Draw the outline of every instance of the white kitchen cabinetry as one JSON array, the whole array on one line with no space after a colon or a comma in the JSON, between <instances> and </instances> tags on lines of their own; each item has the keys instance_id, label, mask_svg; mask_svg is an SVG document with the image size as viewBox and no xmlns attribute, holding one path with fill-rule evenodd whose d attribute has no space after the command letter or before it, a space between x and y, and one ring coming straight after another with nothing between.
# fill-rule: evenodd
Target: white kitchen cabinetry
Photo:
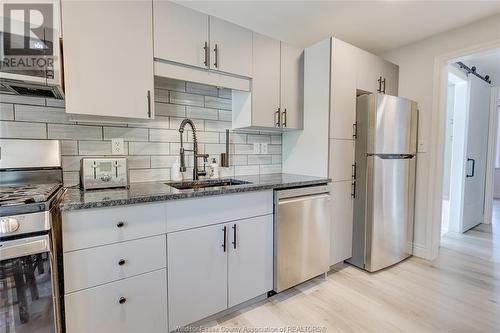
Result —
<instances>
[{"instance_id":1,"label":"white kitchen cabinetry","mask_svg":"<svg viewBox=\"0 0 500 333\"><path fill-rule=\"evenodd\" d=\"M353 196L352 198L353 183L350 181L343 181L333 182L331 185L331 211L332 213L331 228L330 259L330 265L333 265L351 257L352 253L353 214Z\"/></svg>"},{"instance_id":2,"label":"white kitchen cabinetry","mask_svg":"<svg viewBox=\"0 0 500 333\"><path fill-rule=\"evenodd\" d=\"M98 332L117 333L128 332L132 333L141 332L163 333L167 332L167 322L166 318L167 308L166 297L167 299L166 270L162 269L135 277L99 286L74 293L65 296L66 333L81 333Z\"/></svg>"},{"instance_id":3,"label":"white kitchen cabinetry","mask_svg":"<svg viewBox=\"0 0 500 333\"><path fill-rule=\"evenodd\" d=\"M265 293L273 288L273 215L266 215L230 223L228 227L228 308L251 299L257 296Z\"/></svg>"},{"instance_id":4,"label":"white kitchen cabinetry","mask_svg":"<svg viewBox=\"0 0 500 333\"><path fill-rule=\"evenodd\" d=\"M233 129L273 129L279 131L301 129L303 125L303 54L303 50L263 35L253 33L253 74L251 94L246 92L233 92Z\"/></svg>"},{"instance_id":5,"label":"white kitchen cabinetry","mask_svg":"<svg viewBox=\"0 0 500 333\"><path fill-rule=\"evenodd\" d=\"M356 48L357 58L357 89L367 92L375 93L378 92L384 92L385 94L397 96L398 94L398 87L399 67L396 65L366 51Z\"/></svg>"},{"instance_id":6,"label":"white kitchen cabinetry","mask_svg":"<svg viewBox=\"0 0 500 333\"><path fill-rule=\"evenodd\" d=\"M223 20L210 16L210 45L211 49L210 58L210 67L215 70L247 77L252 77L252 31Z\"/></svg>"},{"instance_id":7,"label":"white kitchen cabinetry","mask_svg":"<svg viewBox=\"0 0 500 333\"><path fill-rule=\"evenodd\" d=\"M169 305L169 327L171 331L175 329L197 321L255 297L263 294L272 289L273 269L273 243L272 214L228 223L224 223L167 234Z\"/></svg>"},{"instance_id":8,"label":"white kitchen cabinetry","mask_svg":"<svg viewBox=\"0 0 500 333\"><path fill-rule=\"evenodd\" d=\"M354 140L346 140L330 139L330 159L333 161L338 161L335 163L330 163L329 168L329 176L333 182L340 181L348 181L352 180L354 171L353 166L355 160L354 153Z\"/></svg>"},{"instance_id":9,"label":"white kitchen cabinetry","mask_svg":"<svg viewBox=\"0 0 500 333\"><path fill-rule=\"evenodd\" d=\"M154 57L160 59L211 70L248 77L252 77L252 31L226 21L216 18L169 1L154 1L153 9L154 17Z\"/></svg>"},{"instance_id":10,"label":"white kitchen cabinetry","mask_svg":"<svg viewBox=\"0 0 500 333\"><path fill-rule=\"evenodd\" d=\"M200 12L196 11L169 1L154 0L153 4L154 26L154 57L198 67L204 68L208 68L209 29L209 16Z\"/></svg>"},{"instance_id":11,"label":"white kitchen cabinetry","mask_svg":"<svg viewBox=\"0 0 500 333\"><path fill-rule=\"evenodd\" d=\"M284 129L301 129L303 126L303 73L304 67L303 50L281 41L280 93L280 106L281 112L280 127Z\"/></svg>"},{"instance_id":12,"label":"white kitchen cabinetry","mask_svg":"<svg viewBox=\"0 0 500 333\"><path fill-rule=\"evenodd\" d=\"M132 118L154 118L153 37L152 3L147 1L128 1L119 3L111 1L78 1L62 0L62 22L64 53L64 74L66 113L75 114Z\"/></svg>"},{"instance_id":13,"label":"white kitchen cabinetry","mask_svg":"<svg viewBox=\"0 0 500 333\"><path fill-rule=\"evenodd\" d=\"M186 325L221 311L227 308L227 243L224 251L224 225L215 225L167 234L168 278L169 291L168 300L169 331Z\"/></svg>"}]
</instances>

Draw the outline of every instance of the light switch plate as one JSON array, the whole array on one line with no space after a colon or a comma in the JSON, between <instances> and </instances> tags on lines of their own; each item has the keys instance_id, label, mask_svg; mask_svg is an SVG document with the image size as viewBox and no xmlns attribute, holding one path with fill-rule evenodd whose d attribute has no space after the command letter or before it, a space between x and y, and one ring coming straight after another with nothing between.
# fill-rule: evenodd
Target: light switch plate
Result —
<instances>
[{"instance_id":1,"label":"light switch plate","mask_svg":"<svg viewBox=\"0 0 500 333\"><path fill-rule=\"evenodd\" d=\"M268 154L268 143L261 143L261 153L264 154Z\"/></svg>"},{"instance_id":2,"label":"light switch plate","mask_svg":"<svg viewBox=\"0 0 500 333\"><path fill-rule=\"evenodd\" d=\"M260 152L260 144L258 143L254 143L253 146L253 153L255 154L259 154Z\"/></svg>"},{"instance_id":3,"label":"light switch plate","mask_svg":"<svg viewBox=\"0 0 500 333\"><path fill-rule=\"evenodd\" d=\"M113 138L112 141L112 155L125 155L124 142L123 138Z\"/></svg>"}]
</instances>

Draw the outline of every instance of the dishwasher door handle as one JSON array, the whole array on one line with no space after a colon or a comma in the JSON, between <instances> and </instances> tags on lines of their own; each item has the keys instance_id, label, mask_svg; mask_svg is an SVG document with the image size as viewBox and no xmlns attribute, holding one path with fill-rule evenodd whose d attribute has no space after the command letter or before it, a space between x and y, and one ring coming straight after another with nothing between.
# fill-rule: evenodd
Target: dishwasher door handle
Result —
<instances>
[{"instance_id":1,"label":"dishwasher door handle","mask_svg":"<svg viewBox=\"0 0 500 333\"><path fill-rule=\"evenodd\" d=\"M278 201L278 205L286 204L303 201L306 200L310 200L327 199L327 201L331 200L331 198L329 194L323 193L324 194L311 195L295 197L285 199L281 199Z\"/></svg>"}]
</instances>

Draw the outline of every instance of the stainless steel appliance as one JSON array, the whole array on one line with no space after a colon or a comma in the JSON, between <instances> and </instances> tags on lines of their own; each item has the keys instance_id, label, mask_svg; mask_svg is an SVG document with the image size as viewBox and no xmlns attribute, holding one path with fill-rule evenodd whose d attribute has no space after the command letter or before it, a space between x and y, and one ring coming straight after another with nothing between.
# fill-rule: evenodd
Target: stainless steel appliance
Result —
<instances>
[{"instance_id":1,"label":"stainless steel appliance","mask_svg":"<svg viewBox=\"0 0 500 333\"><path fill-rule=\"evenodd\" d=\"M371 272L390 266L412 255L413 249L414 206L418 111L416 102L403 98L381 94L368 94L357 97L355 157L354 174L355 179L353 192L354 202L353 255L347 262Z\"/></svg>"},{"instance_id":2,"label":"stainless steel appliance","mask_svg":"<svg viewBox=\"0 0 500 333\"><path fill-rule=\"evenodd\" d=\"M330 236L330 199L329 188L327 184L318 186L306 187L274 191L274 212L275 216L274 227L274 292L280 292L329 271Z\"/></svg>"},{"instance_id":3,"label":"stainless steel appliance","mask_svg":"<svg viewBox=\"0 0 500 333\"><path fill-rule=\"evenodd\" d=\"M82 158L80 165L80 185L83 190L109 188L128 187L128 177L127 158Z\"/></svg>"},{"instance_id":4,"label":"stainless steel appliance","mask_svg":"<svg viewBox=\"0 0 500 333\"><path fill-rule=\"evenodd\" d=\"M0 332L61 332L61 318L58 267L57 249L60 244L60 224L56 217L57 204L62 195L62 173L58 141L44 140L0 140L0 319Z\"/></svg>"}]
</instances>

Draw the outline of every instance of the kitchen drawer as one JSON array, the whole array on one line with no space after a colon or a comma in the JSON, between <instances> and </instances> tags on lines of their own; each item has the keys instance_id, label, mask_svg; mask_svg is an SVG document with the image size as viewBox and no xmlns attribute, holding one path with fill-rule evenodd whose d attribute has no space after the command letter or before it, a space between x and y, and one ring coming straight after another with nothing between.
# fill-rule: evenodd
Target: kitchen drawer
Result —
<instances>
[{"instance_id":1,"label":"kitchen drawer","mask_svg":"<svg viewBox=\"0 0 500 333\"><path fill-rule=\"evenodd\" d=\"M273 213L273 192L271 191L260 191L234 194L201 198L179 200L168 202L166 211L167 217L167 232L171 232L220 223L253 217L265 215Z\"/></svg>"},{"instance_id":2,"label":"kitchen drawer","mask_svg":"<svg viewBox=\"0 0 500 333\"><path fill-rule=\"evenodd\" d=\"M62 225L63 237L63 251L65 252L140 238L162 234L166 233L165 203L156 203L154 204L148 204L124 206L120 206L108 208L87 209L64 212Z\"/></svg>"},{"instance_id":3,"label":"kitchen drawer","mask_svg":"<svg viewBox=\"0 0 500 333\"><path fill-rule=\"evenodd\" d=\"M66 333L73 333L104 332L108 333L117 332L149 332L167 332L167 305L166 268L138 276L73 293L65 296ZM121 298L123 303L119 303Z\"/></svg>"},{"instance_id":4,"label":"kitchen drawer","mask_svg":"<svg viewBox=\"0 0 500 333\"><path fill-rule=\"evenodd\" d=\"M166 235L157 236L86 249L64 253L64 274L65 292L68 293L74 292L79 290L149 272L166 267Z\"/></svg>"}]
</instances>

